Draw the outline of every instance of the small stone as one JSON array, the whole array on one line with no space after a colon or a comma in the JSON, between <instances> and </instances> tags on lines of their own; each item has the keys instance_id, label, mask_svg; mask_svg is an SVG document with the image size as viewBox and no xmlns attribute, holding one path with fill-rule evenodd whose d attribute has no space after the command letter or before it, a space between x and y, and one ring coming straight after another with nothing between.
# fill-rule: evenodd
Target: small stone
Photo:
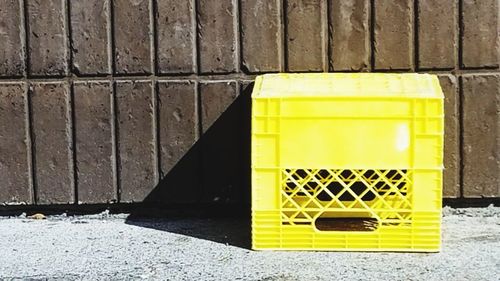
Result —
<instances>
[{"instance_id":1,"label":"small stone","mask_svg":"<svg viewBox=\"0 0 500 281\"><path fill-rule=\"evenodd\" d=\"M41 220L46 219L46 216L45 215L40 213L35 213L37 214L34 214L30 216L27 217L30 219Z\"/></svg>"}]
</instances>

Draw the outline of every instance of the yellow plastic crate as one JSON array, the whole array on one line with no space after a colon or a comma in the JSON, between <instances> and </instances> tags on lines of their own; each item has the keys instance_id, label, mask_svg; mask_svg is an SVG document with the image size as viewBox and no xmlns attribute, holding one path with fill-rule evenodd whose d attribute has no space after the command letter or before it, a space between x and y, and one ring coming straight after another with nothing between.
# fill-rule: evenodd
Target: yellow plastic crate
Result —
<instances>
[{"instance_id":1,"label":"yellow plastic crate","mask_svg":"<svg viewBox=\"0 0 500 281\"><path fill-rule=\"evenodd\" d=\"M427 74L388 74L361 73L357 74L269 74L257 77L252 96L252 249L263 250L409 251L432 252L440 251L443 153L443 94L436 76Z\"/></svg>"}]
</instances>

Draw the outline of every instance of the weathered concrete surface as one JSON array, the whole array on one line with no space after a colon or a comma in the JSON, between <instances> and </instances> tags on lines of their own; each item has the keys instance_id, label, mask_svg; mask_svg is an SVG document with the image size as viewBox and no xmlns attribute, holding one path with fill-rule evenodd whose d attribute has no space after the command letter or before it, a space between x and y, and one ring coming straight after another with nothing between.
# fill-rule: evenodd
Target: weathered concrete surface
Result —
<instances>
[{"instance_id":1,"label":"weathered concrete surface","mask_svg":"<svg viewBox=\"0 0 500 281\"><path fill-rule=\"evenodd\" d=\"M378 70L409 70L412 66L412 40L413 42L412 29L413 0L401 0L399 1L374 1L375 5L375 26L374 51L375 63L374 68Z\"/></svg>"},{"instance_id":2,"label":"weathered concrete surface","mask_svg":"<svg viewBox=\"0 0 500 281\"><path fill-rule=\"evenodd\" d=\"M201 138L202 160L202 171L203 201L214 202L223 202L227 203L232 200L242 186L241 181L241 167L242 163L240 153L243 148L241 144L241 135L240 131L242 123L241 118L242 111L239 103L235 102L237 98L237 89L238 85L233 81L209 83L200 83L199 90L201 105L201 118L203 134Z\"/></svg>"},{"instance_id":3,"label":"weathered concrete surface","mask_svg":"<svg viewBox=\"0 0 500 281\"><path fill-rule=\"evenodd\" d=\"M195 83L185 82L170 82L162 81L158 83L158 121L159 143L160 169L160 184L150 196L150 200L163 203L168 202L194 202L200 197L200 176L201 172L199 163L200 157L198 145L194 146L199 134L198 130L197 97L195 89Z\"/></svg>"},{"instance_id":4,"label":"weathered concrete surface","mask_svg":"<svg viewBox=\"0 0 500 281\"><path fill-rule=\"evenodd\" d=\"M229 106L235 99L237 95L236 88L236 83L233 81L217 82L202 83L199 85L200 91L202 111L201 110L202 116L201 117L203 130L205 133Z\"/></svg>"},{"instance_id":5,"label":"weathered concrete surface","mask_svg":"<svg viewBox=\"0 0 500 281\"><path fill-rule=\"evenodd\" d=\"M193 1L163 0L156 0L157 10L155 15L156 23L157 49L157 65L159 73L193 73L194 69L194 59L193 57L195 45L195 36L193 27L195 24L193 21Z\"/></svg>"},{"instance_id":6,"label":"weathered concrete surface","mask_svg":"<svg viewBox=\"0 0 500 281\"><path fill-rule=\"evenodd\" d=\"M72 71L78 75L86 75L109 74L110 72L108 45L111 44L108 40L108 30L111 26L108 20L110 18L109 11L109 0L92 0L90 1L69 1L70 5L70 13L72 36Z\"/></svg>"},{"instance_id":7,"label":"weathered concrete surface","mask_svg":"<svg viewBox=\"0 0 500 281\"><path fill-rule=\"evenodd\" d=\"M369 18L370 15L369 0L334 0L330 2L330 46L331 50L330 59L331 68L335 71L359 71L368 69L370 63Z\"/></svg>"},{"instance_id":8,"label":"weathered concrete surface","mask_svg":"<svg viewBox=\"0 0 500 281\"><path fill-rule=\"evenodd\" d=\"M500 197L500 85L500 74L496 75L468 75L462 77L463 95L463 172L464 197Z\"/></svg>"},{"instance_id":9,"label":"weathered concrete surface","mask_svg":"<svg viewBox=\"0 0 500 281\"><path fill-rule=\"evenodd\" d=\"M234 5L235 1L229 0L199 0L197 13L198 25L199 61L199 70L203 73L227 73L236 71L236 39L234 18L235 14L235 9Z\"/></svg>"},{"instance_id":10,"label":"weathered concrete surface","mask_svg":"<svg viewBox=\"0 0 500 281\"><path fill-rule=\"evenodd\" d=\"M28 139L29 133L28 129L27 94L25 83L0 83L0 175L1 181L0 186L0 203L15 204L24 203L29 204L33 203L32 197L31 174L29 163L30 158L29 151L29 143ZM10 163L16 163L14 166Z\"/></svg>"},{"instance_id":11,"label":"weathered concrete surface","mask_svg":"<svg viewBox=\"0 0 500 281\"><path fill-rule=\"evenodd\" d=\"M481 67L499 67L500 40L499 7L500 4L498 0L464 0L462 11L463 24L462 49L462 67L480 68Z\"/></svg>"},{"instance_id":12,"label":"weathered concrete surface","mask_svg":"<svg viewBox=\"0 0 500 281\"><path fill-rule=\"evenodd\" d=\"M46 220L38 221L20 217L0 219L1 236L0 241L0 279L71 280L270 280L471 280L498 280L500 271L500 208L489 207L480 209L455 209L445 208L443 222L443 247L441 253L357 253L313 252L256 252L248 249L250 236L249 222L246 218L226 219L143 219L125 221L126 215L110 216L106 214L80 217L50 217Z\"/></svg>"},{"instance_id":13,"label":"weathered concrete surface","mask_svg":"<svg viewBox=\"0 0 500 281\"><path fill-rule=\"evenodd\" d=\"M430 0L419 0L418 5L418 67L424 69L452 69L455 65L455 50L457 46L455 36L457 29L456 25L457 1L451 0L434 1Z\"/></svg>"},{"instance_id":14,"label":"weathered concrete surface","mask_svg":"<svg viewBox=\"0 0 500 281\"><path fill-rule=\"evenodd\" d=\"M48 82L46 83L32 83L30 86L33 144L34 152L34 180L36 193L37 203L42 204L74 203L74 175L72 146L71 111L69 85L64 82Z\"/></svg>"},{"instance_id":15,"label":"weathered concrete surface","mask_svg":"<svg viewBox=\"0 0 500 281\"><path fill-rule=\"evenodd\" d=\"M115 183L115 169L114 140L113 136L114 132L114 118L112 108L112 86L110 82L78 82L73 85L74 96L75 136L76 168L78 197L78 201L84 203L91 203L112 202L117 200L117 195Z\"/></svg>"},{"instance_id":16,"label":"weathered concrete surface","mask_svg":"<svg viewBox=\"0 0 500 281\"><path fill-rule=\"evenodd\" d=\"M68 74L68 50L67 27L65 13L66 0L27 0L28 38L28 49L30 61L29 62L29 74L35 76L62 76Z\"/></svg>"},{"instance_id":17,"label":"weathered concrete surface","mask_svg":"<svg viewBox=\"0 0 500 281\"><path fill-rule=\"evenodd\" d=\"M114 38L115 48L114 52L115 66L115 72L121 74L147 74L152 72L151 65L151 43L150 28L151 24L150 17L150 6L148 0L113 0L114 10Z\"/></svg>"},{"instance_id":18,"label":"weathered concrete surface","mask_svg":"<svg viewBox=\"0 0 500 281\"><path fill-rule=\"evenodd\" d=\"M197 135L197 113L195 89L195 84L187 82L160 82L158 85L158 104L160 141L161 161L161 170L164 174L168 173L196 141Z\"/></svg>"},{"instance_id":19,"label":"weathered concrete surface","mask_svg":"<svg viewBox=\"0 0 500 281\"><path fill-rule=\"evenodd\" d=\"M155 139L156 129L154 122L155 110L153 86L151 81L121 81L116 83L115 87L117 124L118 159L119 197L122 202L135 202L142 201L152 190L156 185L158 181L158 175L156 149Z\"/></svg>"},{"instance_id":20,"label":"weathered concrete surface","mask_svg":"<svg viewBox=\"0 0 500 281\"><path fill-rule=\"evenodd\" d=\"M323 45L321 15L322 9L326 9L325 2L321 1L289 0L285 9L287 14L286 25L287 35L286 35L288 70L292 72L299 71L323 71Z\"/></svg>"},{"instance_id":21,"label":"weathered concrete surface","mask_svg":"<svg viewBox=\"0 0 500 281\"><path fill-rule=\"evenodd\" d=\"M5 76L22 76L25 68L24 57L24 43L22 39L24 35L24 28L21 15L22 0L0 0L0 77Z\"/></svg>"},{"instance_id":22,"label":"weathered concrete surface","mask_svg":"<svg viewBox=\"0 0 500 281\"><path fill-rule=\"evenodd\" d=\"M277 0L245 0L241 2L241 32L242 42L241 46L242 50L242 65L246 71L251 73L264 72L276 72L280 70L281 56L283 52L283 45L281 41L281 30L279 6L281 1Z\"/></svg>"},{"instance_id":23,"label":"weathered concrete surface","mask_svg":"<svg viewBox=\"0 0 500 281\"><path fill-rule=\"evenodd\" d=\"M439 81L445 96L444 104L445 110L445 125L444 160L443 187L443 197L460 197L460 150L459 127L460 118L459 113L458 80L455 76L449 75L439 75Z\"/></svg>"}]
</instances>

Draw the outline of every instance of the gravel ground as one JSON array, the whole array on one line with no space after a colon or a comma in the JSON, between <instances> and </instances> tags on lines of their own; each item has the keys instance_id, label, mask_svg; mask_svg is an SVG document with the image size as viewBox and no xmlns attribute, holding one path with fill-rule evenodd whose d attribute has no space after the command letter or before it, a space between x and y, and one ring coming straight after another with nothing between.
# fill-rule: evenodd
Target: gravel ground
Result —
<instances>
[{"instance_id":1,"label":"gravel ground","mask_svg":"<svg viewBox=\"0 0 500 281\"><path fill-rule=\"evenodd\" d=\"M0 280L111 280L121 279L172 280L500 280L500 208L491 206L486 208L453 209L445 207L443 222L443 250L437 254L306 252L257 252L249 250L249 222L241 219L127 219L127 214L115 215L103 214L87 216L51 216L44 220L29 219L24 216L9 218L0 218Z\"/></svg>"}]
</instances>

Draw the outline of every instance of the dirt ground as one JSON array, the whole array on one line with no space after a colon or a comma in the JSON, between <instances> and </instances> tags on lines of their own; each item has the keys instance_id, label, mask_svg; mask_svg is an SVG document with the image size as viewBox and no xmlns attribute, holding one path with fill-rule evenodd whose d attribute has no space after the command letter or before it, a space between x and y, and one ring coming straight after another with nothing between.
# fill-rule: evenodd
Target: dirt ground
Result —
<instances>
[{"instance_id":1,"label":"dirt ground","mask_svg":"<svg viewBox=\"0 0 500 281\"><path fill-rule=\"evenodd\" d=\"M0 218L0 280L114 280L118 279L173 280L500 280L500 208L491 206L486 208L453 209L446 207L443 212L443 248L441 252L432 254L418 253L356 253L334 252L258 252L249 250L249 223L247 219L130 219L127 214L111 215L106 212L97 215L77 216L50 216L43 220L31 219L24 216Z\"/></svg>"}]
</instances>

